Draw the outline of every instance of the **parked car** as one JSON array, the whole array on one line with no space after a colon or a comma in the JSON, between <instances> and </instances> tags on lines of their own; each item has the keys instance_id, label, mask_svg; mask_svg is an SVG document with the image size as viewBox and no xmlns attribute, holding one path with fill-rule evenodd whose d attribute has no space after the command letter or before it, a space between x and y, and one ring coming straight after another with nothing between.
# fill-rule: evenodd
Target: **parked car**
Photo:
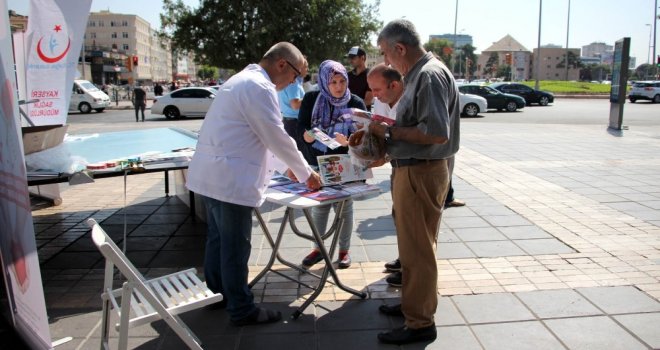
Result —
<instances>
[{"instance_id":1,"label":"parked car","mask_svg":"<svg viewBox=\"0 0 660 350\"><path fill-rule=\"evenodd\" d=\"M510 94L503 93L488 86L485 86L473 84L466 84L458 87L459 91L463 93L481 96L487 100L487 109L505 110L511 112L524 108L526 104L525 99L519 96Z\"/></svg>"},{"instance_id":2,"label":"parked car","mask_svg":"<svg viewBox=\"0 0 660 350\"><path fill-rule=\"evenodd\" d=\"M638 100L650 100L654 103L660 103L660 81L638 81L633 84L628 96L631 103L634 103Z\"/></svg>"},{"instance_id":3,"label":"parked car","mask_svg":"<svg viewBox=\"0 0 660 350\"><path fill-rule=\"evenodd\" d=\"M544 91L534 89L526 85L518 83L502 82L494 83L489 86L504 93L512 94L517 95L523 97L528 105L533 103L537 103L542 106L546 106L550 103L554 103L554 96L552 93Z\"/></svg>"},{"instance_id":4,"label":"parked car","mask_svg":"<svg viewBox=\"0 0 660 350\"><path fill-rule=\"evenodd\" d=\"M151 108L151 114L158 114L163 115L168 119L178 119L182 116L205 116L209 108L215 97L216 91L215 89L204 87L191 87L187 88L181 88L174 91L163 96L156 97Z\"/></svg>"},{"instance_id":5,"label":"parked car","mask_svg":"<svg viewBox=\"0 0 660 350\"><path fill-rule=\"evenodd\" d=\"M486 99L480 96L471 94L459 93L459 100L461 115L471 117L475 117L481 112L487 111L487 103Z\"/></svg>"}]
</instances>

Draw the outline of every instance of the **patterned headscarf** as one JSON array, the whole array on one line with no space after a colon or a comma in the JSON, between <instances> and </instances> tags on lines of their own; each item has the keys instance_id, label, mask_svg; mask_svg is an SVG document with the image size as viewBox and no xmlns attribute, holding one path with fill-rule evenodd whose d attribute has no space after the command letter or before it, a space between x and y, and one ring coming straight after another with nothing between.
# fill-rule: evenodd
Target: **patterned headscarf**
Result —
<instances>
[{"instance_id":1,"label":"patterned headscarf","mask_svg":"<svg viewBox=\"0 0 660 350\"><path fill-rule=\"evenodd\" d=\"M351 94L348 87L343 96L339 98L334 97L329 90L329 84L335 74L341 74L348 83L348 75L346 69L341 63L330 60L323 61L319 68L318 84L320 92L317 98L312 111L311 122L312 128L317 127L333 138L336 131L348 136L350 132L355 131L351 121L343 119L342 115L346 113L347 105L351 98ZM325 152L327 148L321 143L317 141L313 145L313 147Z\"/></svg>"}]
</instances>

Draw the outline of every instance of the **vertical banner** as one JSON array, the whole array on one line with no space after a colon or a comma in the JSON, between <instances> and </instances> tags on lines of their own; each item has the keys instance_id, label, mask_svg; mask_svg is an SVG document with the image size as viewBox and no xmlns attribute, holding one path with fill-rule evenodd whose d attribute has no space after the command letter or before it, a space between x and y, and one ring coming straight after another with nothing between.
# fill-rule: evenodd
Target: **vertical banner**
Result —
<instances>
[{"instance_id":1,"label":"vertical banner","mask_svg":"<svg viewBox=\"0 0 660 350\"><path fill-rule=\"evenodd\" d=\"M92 0L30 0L30 11L28 20L27 39L27 58L26 71L27 99L36 99L40 101L27 106L28 116L35 125L42 125L65 124L68 111L68 107L86 25Z\"/></svg>"},{"instance_id":2,"label":"vertical banner","mask_svg":"<svg viewBox=\"0 0 660 350\"><path fill-rule=\"evenodd\" d=\"M8 23L8 12L6 0L0 0L0 229L0 258L5 285L9 299L9 308L15 329L33 349L51 349L51 343L35 238L22 145L19 121L11 37Z\"/></svg>"}]
</instances>

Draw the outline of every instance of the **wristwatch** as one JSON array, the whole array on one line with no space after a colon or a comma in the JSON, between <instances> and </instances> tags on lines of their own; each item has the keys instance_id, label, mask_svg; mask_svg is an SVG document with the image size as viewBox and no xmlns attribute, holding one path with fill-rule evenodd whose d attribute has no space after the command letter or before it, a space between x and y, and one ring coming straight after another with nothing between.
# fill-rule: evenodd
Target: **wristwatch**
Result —
<instances>
[{"instance_id":1,"label":"wristwatch","mask_svg":"<svg viewBox=\"0 0 660 350\"><path fill-rule=\"evenodd\" d=\"M386 144L389 144L391 141L391 127L389 126L387 126L385 130L384 136L384 140Z\"/></svg>"}]
</instances>

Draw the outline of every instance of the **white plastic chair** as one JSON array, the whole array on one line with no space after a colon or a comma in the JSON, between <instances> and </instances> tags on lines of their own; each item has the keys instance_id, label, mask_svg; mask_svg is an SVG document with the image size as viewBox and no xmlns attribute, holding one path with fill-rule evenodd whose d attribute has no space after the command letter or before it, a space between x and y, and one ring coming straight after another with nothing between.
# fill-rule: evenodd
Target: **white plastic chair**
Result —
<instances>
[{"instance_id":1,"label":"white plastic chair","mask_svg":"<svg viewBox=\"0 0 660 350\"><path fill-rule=\"evenodd\" d=\"M94 219L88 219L87 223L91 230L92 238L95 244L106 260L105 268L102 317L101 349L110 349L108 342L110 319L110 307L115 311L120 321L115 326L119 333L118 349L127 349L129 328L136 327L162 318L183 341L190 349L201 349L201 342L180 318L178 314L218 302L223 299L222 295L211 291L207 287L197 276L194 268L149 280L144 277L127 258L107 234ZM121 288L113 290L112 285L115 265L126 279Z\"/></svg>"}]
</instances>

